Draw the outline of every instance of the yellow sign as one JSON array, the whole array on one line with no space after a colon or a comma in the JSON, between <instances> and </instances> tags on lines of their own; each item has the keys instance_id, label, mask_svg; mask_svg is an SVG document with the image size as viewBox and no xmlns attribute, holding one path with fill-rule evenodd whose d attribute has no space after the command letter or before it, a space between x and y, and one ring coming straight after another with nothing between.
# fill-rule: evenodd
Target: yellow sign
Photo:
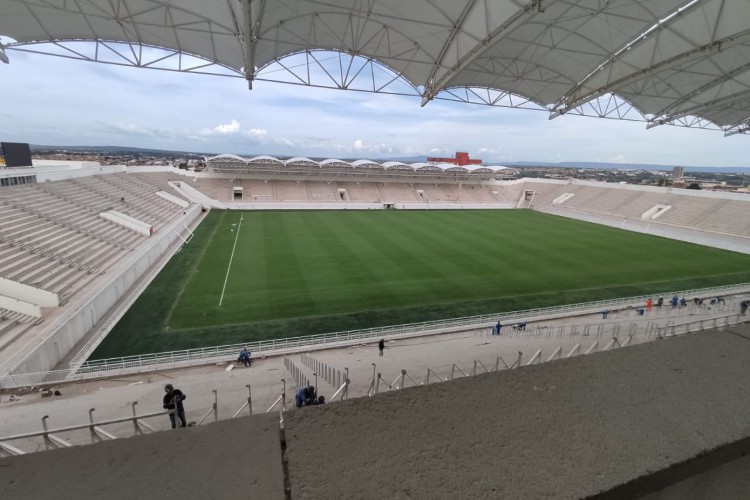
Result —
<instances>
[{"instance_id":1,"label":"yellow sign","mask_svg":"<svg viewBox=\"0 0 750 500\"><path fill-rule=\"evenodd\" d=\"M0 155L0 167L2 167L6 166L5 160L4 156Z\"/></svg>"}]
</instances>

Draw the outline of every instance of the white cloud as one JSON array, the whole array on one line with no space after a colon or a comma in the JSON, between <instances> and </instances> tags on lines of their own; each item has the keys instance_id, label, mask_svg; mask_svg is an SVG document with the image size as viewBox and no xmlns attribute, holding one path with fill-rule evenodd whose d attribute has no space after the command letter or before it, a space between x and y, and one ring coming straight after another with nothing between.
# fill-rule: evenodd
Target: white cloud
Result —
<instances>
[{"instance_id":1,"label":"white cloud","mask_svg":"<svg viewBox=\"0 0 750 500\"><path fill-rule=\"evenodd\" d=\"M594 161L598 159L670 165L748 166L747 151L750 137L740 135L725 138L718 132L662 126L647 131L643 123L564 116L549 121L545 112L490 107L435 100L422 107L418 98L360 93L257 82L251 92L239 79L100 65L13 51L10 65L2 65L3 93L15 97L2 102L2 114L12 117L13 129L4 131L3 140L52 145L116 145L194 151L205 153L269 154L295 156L385 157L390 156L452 156L455 151L469 151L472 156L488 161Z\"/></svg>"},{"instance_id":2,"label":"white cloud","mask_svg":"<svg viewBox=\"0 0 750 500\"><path fill-rule=\"evenodd\" d=\"M201 132L202 135L210 136L215 135L231 135L239 133L241 128L240 123L236 119L232 119L230 123L226 124L221 124L214 127L210 129L202 129Z\"/></svg>"},{"instance_id":3,"label":"white cloud","mask_svg":"<svg viewBox=\"0 0 750 500\"><path fill-rule=\"evenodd\" d=\"M246 135L252 138L260 138L264 137L268 135L268 131L264 129L260 129L252 128L254 129L250 129L245 132Z\"/></svg>"}]
</instances>

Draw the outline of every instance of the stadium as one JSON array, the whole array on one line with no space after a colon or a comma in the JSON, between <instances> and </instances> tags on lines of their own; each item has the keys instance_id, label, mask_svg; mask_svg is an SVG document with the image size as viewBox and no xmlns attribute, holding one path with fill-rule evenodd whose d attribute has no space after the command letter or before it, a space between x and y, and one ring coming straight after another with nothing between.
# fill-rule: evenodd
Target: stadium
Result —
<instances>
[{"instance_id":1,"label":"stadium","mask_svg":"<svg viewBox=\"0 0 750 500\"><path fill-rule=\"evenodd\" d=\"M686 440L688 432L715 424L704 408L732 398L737 401L718 410L720 419L747 402L736 380L743 360L750 277L750 200L746 194L584 181L520 178L503 166L457 164L222 155L206 158L206 170L32 160L27 144L3 143L0 197L0 313L0 388L13 395L0 448L18 476L2 486L12 495L38 494L28 470L50 470L50 462L64 456L126 483L129 498L150 496L95 457L116 454L120 470L144 472L132 454L173 438L166 432L116 442L124 428L142 435L158 429L144 420L167 412L136 413L136 401L161 397L158 381L174 380L195 395L194 410L207 413L178 445L196 447L190 468L216 453L213 487L251 468L257 495L267 498L495 497L579 497L600 494L635 496L693 480L696 470L727 474L723 466L746 452L746 427L730 420L704 440ZM518 47L541 47L536 19L556 20L568 33L562 3L535 2L484 18L500 24L479 37L478 15L493 8L489 2L465 2L460 12L441 11L456 27L441 40L436 29L408 61L376 45L342 50L341 40L291 41L283 37L321 19L365 15L356 7L296 4L296 15L250 2L228 3L209 17L192 5L156 6L127 18L142 39L105 31L123 20L76 5L28 5L13 1L0 9L0 31L16 40L2 46L3 61L38 44L119 43L190 53L254 81L257 68L323 49L366 56L411 82L425 103L476 86L517 95L558 115L580 112L594 100L626 99L650 125L707 126L732 134L747 130L746 94L724 84L744 78L747 54L743 34L729 21L748 13L746 7L645 2L595 15L584 2L565 3L568 14L585 12L597 23L624 22L620 40L598 40L592 25L586 48L561 43L536 62L545 75L511 80L478 67L483 57L498 59L505 33ZM655 63L653 23L677 33L688 33L707 11L717 20L711 40ZM404 33L426 30L430 1L390 14L389 2L373 3L373 29L390 18L391 50L402 45ZM651 403L657 412L694 412L694 421L675 434L661 421L653 433L632 422L647 415ZM237 463L220 457L223 434L249 431L258 450ZM312 383L331 392L327 407L284 412L294 392ZM209 23L212 32L161 26L160 8ZM551 69L556 52L585 54L611 68L593 65ZM557 469L547 462L569 456L581 460L597 479L580 483L576 466ZM94 387L111 389L106 409L81 421L82 404L95 404ZM521 456L540 465L532 474L496 449L529 445ZM470 423L478 418L492 425L513 420L523 422L495 436ZM385 477L396 463L398 481L382 490L362 476ZM581 442L587 432L619 449L612 455ZM186 480L183 492L195 497L226 496ZM238 37L225 30L231 13L255 35ZM441 433L456 432L442 444L425 438L433 417ZM244 372L234 360L244 346L252 352L255 366ZM39 437L45 449L64 448L90 440L109 442L28 455ZM630 424L622 434L598 433L608 419ZM274 45L260 32L258 8L265 26L282 26ZM497 470L518 479L512 487L486 478ZM681 96L643 85L680 82ZM534 435L553 423L566 438ZM597 465L601 460L630 465L614 473ZM53 399L59 408L55 431L47 428ZM715 69L693 78L687 69L700 63ZM387 355L371 356L379 339L388 340ZM99 486L78 485L79 496L96 496ZM65 468L56 479L76 483L77 472ZM467 36L486 48L483 56L466 47ZM492 465L475 468L472 447ZM659 378L673 390L667 394L648 383ZM175 457L163 456L156 461L171 471ZM697 394L689 403L678 398L682 389ZM46 19L44 35L30 19ZM607 391L616 376L621 393ZM601 401L577 415L575 407ZM622 446L639 433L638 446ZM629 412L626 401L644 413Z\"/></svg>"}]
</instances>

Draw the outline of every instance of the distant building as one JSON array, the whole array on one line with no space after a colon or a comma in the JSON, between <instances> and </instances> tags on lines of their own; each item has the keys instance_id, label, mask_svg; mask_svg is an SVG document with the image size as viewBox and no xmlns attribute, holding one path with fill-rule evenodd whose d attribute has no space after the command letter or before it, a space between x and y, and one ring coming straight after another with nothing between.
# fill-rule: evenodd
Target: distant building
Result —
<instances>
[{"instance_id":1,"label":"distant building","mask_svg":"<svg viewBox=\"0 0 750 500\"><path fill-rule=\"evenodd\" d=\"M675 166L672 173L672 178L676 180L678 179L682 179L684 175L684 167L680 166Z\"/></svg>"},{"instance_id":2,"label":"distant building","mask_svg":"<svg viewBox=\"0 0 750 500\"><path fill-rule=\"evenodd\" d=\"M481 165L482 160L476 159L470 159L468 152L456 152L455 158L436 158L428 157L427 160L428 163L439 164L451 164L459 166L474 165Z\"/></svg>"}]
</instances>

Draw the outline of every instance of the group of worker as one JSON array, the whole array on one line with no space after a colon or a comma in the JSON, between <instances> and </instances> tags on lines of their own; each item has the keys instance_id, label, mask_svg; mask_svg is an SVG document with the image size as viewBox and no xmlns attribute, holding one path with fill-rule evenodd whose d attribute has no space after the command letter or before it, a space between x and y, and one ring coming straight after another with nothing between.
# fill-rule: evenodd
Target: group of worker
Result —
<instances>
[{"instance_id":1,"label":"group of worker","mask_svg":"<svg viewBox=\"0 0 750 500\"><path fill-rule=\"evenodd\" d=\"M305 406L309 406L320 405L325 404L325 400L324 396L318 396L314 386L311 385L306 387L302 387L297 393L295 397L295 407L300 408Z\"/></svg>"}]
</instances>

